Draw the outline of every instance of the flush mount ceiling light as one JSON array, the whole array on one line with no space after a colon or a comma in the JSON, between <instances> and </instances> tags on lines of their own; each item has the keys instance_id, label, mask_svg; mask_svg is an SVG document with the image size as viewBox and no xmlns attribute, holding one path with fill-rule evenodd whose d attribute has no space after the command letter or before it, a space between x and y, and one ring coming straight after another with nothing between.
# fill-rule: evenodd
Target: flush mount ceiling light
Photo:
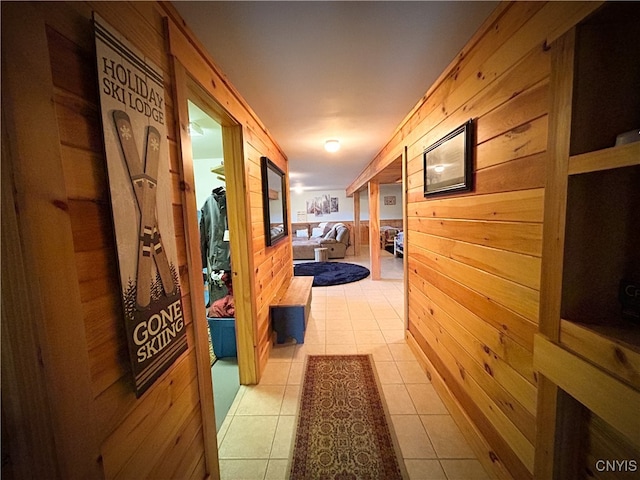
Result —
<instances>
[{"instance_id":1,"label":"flush mount ceiling light","mask_svg":"<svg viewBox=\"0 0 640 480\"><path fill-rule=\"evenodd\" d=\"M434 166L435 173L441 173L445 170L445 166L441 164Z\"/></svg>"},{"instance_id":2,"label":"flush mount ceiling light","mask_svg":"<svg viewBox=\"0 0 640 480\"><path fill-rule=\"evenodd\" d=\"M329 152L337 152L340 148L340 143L338 140L334 139L330 139L325 142L325 150Z\"/></svg>"}]
</instances>

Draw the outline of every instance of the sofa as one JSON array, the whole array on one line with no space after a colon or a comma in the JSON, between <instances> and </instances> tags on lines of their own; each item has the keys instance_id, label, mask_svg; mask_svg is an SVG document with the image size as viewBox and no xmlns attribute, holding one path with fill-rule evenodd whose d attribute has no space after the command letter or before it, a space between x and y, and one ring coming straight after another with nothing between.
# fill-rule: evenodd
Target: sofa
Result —
<instances>
[{"instance_id":1,"label":"sofa","mask_svg":"<svg viewBox=\"0 0 640 480\"><path fill-rule=\"evenodd\" d=\"M294 260L311 260L315 259L315 248L328 248L328 258L333 259L339 259L345 257L347 249L350 244L350 231L348 226L342 223L321 225L321 227L313 228L310 237L297 235L292 237L293 257Z\"/></svg>"}]
</instances>

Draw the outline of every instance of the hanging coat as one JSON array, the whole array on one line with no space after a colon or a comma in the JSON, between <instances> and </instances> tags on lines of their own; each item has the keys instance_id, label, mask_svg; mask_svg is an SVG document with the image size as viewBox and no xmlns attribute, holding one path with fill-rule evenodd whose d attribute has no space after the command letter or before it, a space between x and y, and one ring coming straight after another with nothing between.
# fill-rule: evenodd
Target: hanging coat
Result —
<instances>
[{"instance_id":1,"label":"hanging coat","mask_svg":"<svg viewBox=\"0 0 640 480\"><path fill-rule=\"evenodd\" d=\"M229 242L223 240L225 231L228 231L228 225L226 199L226 192L221 187L213 190L212 194L206 201L201 210L200 231L201 248L203 268L207 268L209 272L221 270L231 270L230 253Z\"/></svg>"}]
</instances>

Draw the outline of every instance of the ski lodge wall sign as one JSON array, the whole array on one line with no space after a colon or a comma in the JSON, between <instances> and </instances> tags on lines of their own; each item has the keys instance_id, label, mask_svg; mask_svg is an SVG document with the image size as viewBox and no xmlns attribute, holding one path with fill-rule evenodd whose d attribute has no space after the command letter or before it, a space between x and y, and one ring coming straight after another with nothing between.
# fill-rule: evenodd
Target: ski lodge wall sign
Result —
<instances>
[{"instance_id":1,"label":"ski lodge wall sign","mask_svg":"<svg viewBox=\"0 0 640 480\"><path fill-rule=\"evenodd\" d=\"M175 263L177 257L171 203L171 187L165 119L163 72L151 62L135 51L133 47L98 16L94 15L97 63L102 121L125 320L125 326L136 391L138 398L188 347L181 300L180 288Z\"/></svg>"}]
</instances>

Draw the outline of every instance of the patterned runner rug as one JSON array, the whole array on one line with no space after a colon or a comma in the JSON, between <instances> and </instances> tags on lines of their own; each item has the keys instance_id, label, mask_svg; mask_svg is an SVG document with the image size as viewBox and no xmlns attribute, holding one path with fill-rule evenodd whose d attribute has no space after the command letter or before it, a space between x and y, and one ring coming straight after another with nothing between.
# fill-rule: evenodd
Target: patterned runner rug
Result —
<instances>
[{"instance_id":1,"label":"patterned runner rug","mask_svg":"<svg viewBox=\"0 0 640 480\"><path fill-rule=\"evenodd\" d=\"M306 366L290 473L290 479L391 480L408 478L397 443L390 428L390 420L381 393L370 355L335 355L331 356L308 356Z\"/></svg>"}]
</instances>

